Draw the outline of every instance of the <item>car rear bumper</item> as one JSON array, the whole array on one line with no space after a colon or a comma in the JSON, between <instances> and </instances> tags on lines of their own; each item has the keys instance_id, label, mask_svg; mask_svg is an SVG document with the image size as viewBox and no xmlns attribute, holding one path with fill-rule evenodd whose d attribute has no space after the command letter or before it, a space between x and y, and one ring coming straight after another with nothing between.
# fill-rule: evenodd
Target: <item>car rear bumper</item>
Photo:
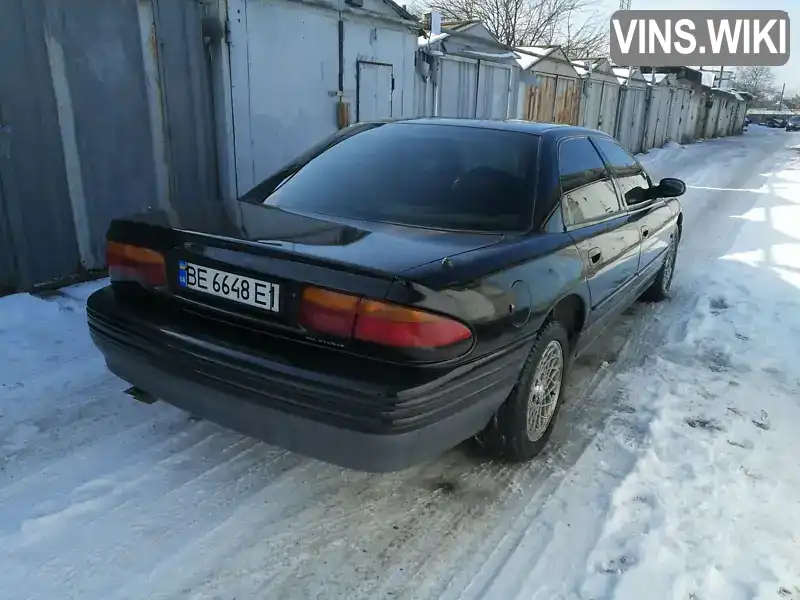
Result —
<instances>
[{"instance_id":1,"label":"car rear bumper","mask_svg":"<svg viewBox=\"0 0 800 600\"><path fill-rule=\"evenodd\" d=\"M282 448L348 468L376 472L395 471L436 456L479 432L506 398L515 384L528 348L524 346L445 372L437 371L434 377L389 383L341 378L282 361L280 357L258 354L190 334L168 318L161 319L145 318L116 297L110 286L94 293L87 302L87 317L92 339L104 356L109 370L134 386L157 398L215 423Z\"/></svg>"}]
</instances>

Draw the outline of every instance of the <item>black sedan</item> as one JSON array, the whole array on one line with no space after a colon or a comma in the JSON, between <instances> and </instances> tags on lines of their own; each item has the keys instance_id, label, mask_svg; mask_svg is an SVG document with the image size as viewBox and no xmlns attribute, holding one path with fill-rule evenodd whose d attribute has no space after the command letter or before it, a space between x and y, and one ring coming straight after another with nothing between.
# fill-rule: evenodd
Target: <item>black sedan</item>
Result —
<instances>
[{"instance_id":1,"label":"black sedan","mask_svg":"<svg viewBox=\"0 0 800 600\"><path fill-rule=\"evenodd\" d=\"M677 198L686 188L679 179L664 179L655 185L639 162L605 133L581 128L523 122L413 119L358 124L342 130L255 187L231 207L187 221L156 211L113 221L108 231L107 258L111 284L90 296L87 309L90 332L111 371L132 384L131 394L148 403L158 398L206 419L289 450L362 471L394 471L436 455L474 436L493 455L515 461L529 460L543 449L553 428L570 363L637 297L664 300L669 291L684 219Z\"/></svg>"},{"instance_id":2,"label":"black sedan","mask_svg":"<svg viewBox=\"0 0 800 600\"><path fill-rule=\"evenodd\" d=\"M792 116L787 122L785 128L787 132L798 131L800 130L800 116Z\"/></svg>"}]
</instances>

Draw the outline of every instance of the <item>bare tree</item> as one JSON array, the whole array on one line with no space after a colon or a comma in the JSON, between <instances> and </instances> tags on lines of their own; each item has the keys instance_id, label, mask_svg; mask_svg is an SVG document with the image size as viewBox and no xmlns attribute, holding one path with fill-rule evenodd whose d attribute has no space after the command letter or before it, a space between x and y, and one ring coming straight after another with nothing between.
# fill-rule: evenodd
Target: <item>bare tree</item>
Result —
<instances>
[{"instance_id":1,"label":"bare tree","mask_svg":"<svg viewBox=\"0 0 800 600\"><path fill-rule=\"evenodd\" d=\"M609 31L608 20L605 16L598 13L593 13L587 16L584 10L577 19L571 14L565 17L563 26L560 31L555 32L548 43L560 45L567 56L571 58L589 58L605 56L609 53L608 40Z\"/></svg>"},{"instance_id":2,"label":"bare tree","mask_svg":"<svg viewBox=\"0 0 800 600\"><path fill-rule=\"evenodd\" d=\"M733 82L736 89L747 92L753 95L756 101L760 101L775 93L774 76L771 68L766 66L745 66L737 69Z\"/></svg>"},{"instance_id":3,"label":"bare tree","mask_svg":"<svg viewBox=\"0 0 800 600\"><path fill-rule=\"evenodd\" d=\"M428 0L426 9L441 12L444 21L463 21L480 20L500 42L513 46L562 45L569 56L593 56L606 53L608 38L608 23L602 19L600 11L595 10L596 0Z\"/></svg>"},{"instance_id":4,"label":"bare tree","mask_svg":"<svg viewBox=\"0 0 800 600\"><path fill-rule=\"evenodd\" d=\"M410 2L404 3L401 1L401 5L411 14L417 18L417 19L422 20L424 13L429 10L427 3L423 0L410 0Z\"/></svg>"}]
</instances>

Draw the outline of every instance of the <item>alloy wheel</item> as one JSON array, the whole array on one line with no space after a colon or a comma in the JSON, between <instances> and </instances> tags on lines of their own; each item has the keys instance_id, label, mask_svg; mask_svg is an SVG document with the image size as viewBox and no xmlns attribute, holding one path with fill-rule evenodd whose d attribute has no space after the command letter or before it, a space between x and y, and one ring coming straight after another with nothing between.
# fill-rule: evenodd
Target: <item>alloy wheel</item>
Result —
<instances>
[{"instance_id":1,"label":"alloy wheel","mask_svg":"<svg viewBox=\"0 0 800 600\"><path fill-rule=\"evenodd\" d=\"M549 426L556 409L562 383L564 364L564 353L561 344L555 340L551 340L543 351L532 380L527 407L527 434L530 441L534 442L542 438Z\"/></svg>"},{"instance_id":2,"label":"alloy wheel","mask_svg":"<svg viewBox=\"0 0 800 600\"><path fill-rule=\"evenodd\" d=\"M664 293L668 292L670 287L674 272L674 266L677 250L677 235L674 235L670 243L670 246L664 264L664 271L662 281L662 289Z\"/></svg>"}]
</instances>

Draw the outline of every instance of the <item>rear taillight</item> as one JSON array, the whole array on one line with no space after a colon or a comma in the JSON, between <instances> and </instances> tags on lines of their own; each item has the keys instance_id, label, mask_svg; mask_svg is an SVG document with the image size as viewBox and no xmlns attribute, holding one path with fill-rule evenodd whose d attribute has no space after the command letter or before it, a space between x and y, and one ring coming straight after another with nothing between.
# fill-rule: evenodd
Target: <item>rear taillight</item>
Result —
<instances>
[{"instance_id":1,"label":"rear taillight","mask_svg":"<svg viewBox=\"0 0 800 600\"><path fill-rule=\"evenodd\" d=\"M316 288L306 288L302 297L299 320L304 327L322 333L349 338L352 333L359 301L358 297Z\"/></svg>"},{"instance_id":2,"label":"rear taillight","mask_svg":"<svg viewBox=\"0 0 800 600\"><path fill-rule=\"evenodd\" d=\"M153 250L133 245L111 241L107 243L106 252L108 270L111 281L134 281L146 286L157 287L166 285L166 273L164 257L159 253Z\"/></svg>"},{"instance_id":3,"label":"rear taillight","mask_svg":"<svg viewBox=\"0 0 800 600\"><path fill-rule=\"evenodd\" d=\"M460 322L435 314L395 304L309 287L303 293L300 311L300 323L305 327L316 332L401 349L431 349L447 347L470 340L472 336L471 330Z\"/></svg>"}]
</instances>

